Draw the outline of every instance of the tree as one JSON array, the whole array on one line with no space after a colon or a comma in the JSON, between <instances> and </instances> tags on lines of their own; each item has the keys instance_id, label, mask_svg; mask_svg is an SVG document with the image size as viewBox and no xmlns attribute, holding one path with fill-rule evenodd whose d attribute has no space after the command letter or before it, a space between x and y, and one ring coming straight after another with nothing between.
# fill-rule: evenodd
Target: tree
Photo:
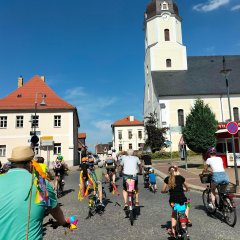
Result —
<instances>
[{"instance_id":1,"label":"tree","mask_svg":"<svg viewBox=\"0 0 240 240\"><path fill-rule=\"evenodd\" d=\"M147 136L146 143L145 141L146 146L151 148L152 152L159 151L164 145L165 147L164 141L165 143L165 139L164 135L168 129L169 128L157 128L157 122L156 113L154 112L155 113L150 113L149 116L146 117L147 120L145 124L145 129L147 133L148 138Z\"/></svg>"},{"instance_id":2,"label":"tree","mask_svg":"<svg viewBox=\"0 0 240 240\"><path fill-rule=\"evenodd\" d=\"M215 115L211 110L208 104L204 104L204 101L198 98L195 102L194 107L191 108L191 112L190 113L186 118L186 124L182 131L183 133L183 137L189 149L197 153L199 153L204 154L210 146L215 146L216 142L215 131L216 133L217 127L217 120L215 119Z\"/></svg>"}]
</instances>

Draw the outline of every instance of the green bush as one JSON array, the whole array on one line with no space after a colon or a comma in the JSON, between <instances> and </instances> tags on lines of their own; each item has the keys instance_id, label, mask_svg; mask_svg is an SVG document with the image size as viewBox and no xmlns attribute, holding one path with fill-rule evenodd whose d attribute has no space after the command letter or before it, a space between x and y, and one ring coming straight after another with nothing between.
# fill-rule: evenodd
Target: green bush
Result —
<instances>
[{"instance_id":1,"label":"green bush","mask_svg":"<svg viewBox=\"0 0 240 240\"><path fill-rule=\"evenodd\" d=\"M171 152L159 151L156 152L151 154L152 159L170 159L171 157ZM172 159L180 159L180 156L178 151L174 151L173 153L172 151ZM187 151L187 155L188 157L191 156L196 156L200 154L194 152L190 150Z\"/></svg>"}]
</instances>

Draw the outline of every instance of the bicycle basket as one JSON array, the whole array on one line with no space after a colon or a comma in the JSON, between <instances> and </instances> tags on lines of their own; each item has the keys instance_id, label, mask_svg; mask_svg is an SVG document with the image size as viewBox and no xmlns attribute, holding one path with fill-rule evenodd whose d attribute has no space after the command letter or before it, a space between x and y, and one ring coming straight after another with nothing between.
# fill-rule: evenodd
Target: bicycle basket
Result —
<instances>
[{"instance_id":1,"label":"bicycle basket","mask_svg":"<svg viewBox=\"0 0 240 240\"><path fill-rule=\"evenodd\" d=\"M229 182L228 184L222 184L218 186L218 188L219 192L224 193L236 193L236 188L238 187L234 184Z\"/></svg>"},{"instance_id":2,"label":"bicycle basket","mask_svg":"<svg viewBox=\"0 0 240 240\"><path fill-rule=\"evenodd\" d=\"M203 174L199 174L201 182L201 183L205 184L206 183L210 183L212 178L212 173L201 173Z\"/></svg>"}]
</instances>

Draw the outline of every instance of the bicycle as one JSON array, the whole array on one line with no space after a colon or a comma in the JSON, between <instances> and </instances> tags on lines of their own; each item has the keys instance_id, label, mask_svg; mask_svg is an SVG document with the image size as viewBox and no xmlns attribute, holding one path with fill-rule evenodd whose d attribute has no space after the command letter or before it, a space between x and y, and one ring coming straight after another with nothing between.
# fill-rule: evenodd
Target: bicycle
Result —
<instances>
[{"instance_id":1,"label":"bicycle","mask_svg":"<svg viewBox=\"0 0 240 240\"><path fill-rule=\"evenodd\" d=\"M200 178L202 183L209 183L210 185L207 185L206 189L204 190L202 195L203 203L205 207L207 213L211 214L215 214L217 210L222 213L223 217L225 221L229 226L234 227L236 223L237 219L236 210L236 205L233 199L234 197L233 193L236 193L236 185L232 183L225 184L221 184L217 185L216 190L217 188L218 195L215 200L215 207L213 207L212 201L211 199L211 173L206 173L204 174L200 174Z\"/></svg>"},{"instance_id":2,"label":"bicycle","mask_svg":"<svg viewBox=\"0 0 240 240\"><path fill-rule=\"evenodd\" d=\"M144 172L143 176L144 184L144 188L149 188L149 174L148 176L149 172L149 169L152 167L144 167Z\"/></svg>"},{"instance_id":3,"label":"bicycle","mask_svg":"<svg viewBox=\"0 0 240 240\"><path fill-rule=\"evenodd\" d=\"M183 205L175 203L173 209L175 212L176 210L176 238L179 239L186 240L190 240L190 237L188 231L188 219L185 212L186 210L186 204L188 203L181 204Z\"/></svg>"},{"instance_id":4,"label":"bicycle","mask_svg":"<svg viewBox=\"0 0 240 240\"><path fill-rule=\"evenodd\" d=\"M102 215L105 209L105 206L100 203L100 200L98 194L98 190L96 187L95 191L88 195L89 202L88 200L88 206L89 210L87 219L93 216L97 213L100 215ZM106 193L104 189L104 187L102 187L102 191L103 199L106 199Z\"/></svg>"},{"instance_id":5,"label":"bicycle","mask_svg":"<svg viewBox=\"0 0 240 240\"><path fill-rule=\"evenodd\" d=\"M131 225L133 225L134 219L135 219L134 215L135 201L135 180L130 178L126 180L127 189L128 201L128 205L127 216L129 217Z\"/></svg>"},{"instance_id":6,"label":"bicycle","mask_svg":"<svg viewBox=\"0 0 240 240\"><path fill-rule=\"evenodd\" d=\"M60 175L60 173L58 173L58 181L56 193L57 193L57 197L59 198L63 196L64 188L65 183L64 182L63 175Z\"/></svg>"},{"instance_id":7,"label":"bicycle","mask_svg":"<svg viewBox=\"0 0 240 240\"><path fill-rule=\"evenodd\" d=\"M120 194L117 188L115 182L114 184L112 179L114 170L112 169L108 169L109 183L109 192L114 194L116 192L119 197Z\"/></svg>"}]
</instances>

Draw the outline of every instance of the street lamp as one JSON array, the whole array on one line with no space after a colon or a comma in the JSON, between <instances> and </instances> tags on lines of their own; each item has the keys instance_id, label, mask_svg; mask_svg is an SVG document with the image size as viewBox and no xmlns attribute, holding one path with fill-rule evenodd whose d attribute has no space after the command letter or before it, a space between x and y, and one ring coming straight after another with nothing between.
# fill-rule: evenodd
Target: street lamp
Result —
<instances>
[{"instance_id":1,"label":"street lamp","mask_svg":"<svg viewBox=\"0 0 240 240\"><path fill-rule=\"evenodd\" d=\"M229 109L229 113L230 121L232 121L231 105L230 103L229 88L228 77L232 69L226 69L226 65L225 58L223 55L223 61L222 59L223 64L223 68L220 72L225 78L227 91L228 105ZM239 183L238 174L237 163L236 158L235 149L234 134L230 134L232 135L232 148L234 160L235 177L236 181L236 184L238 187Z\"/></svg>"},{"instance_id":2,"label":"street lamp","mask_svg":"<svg viewBox=\"0 0 240 240\"><path fill-rule=\"evenodd\" d=\"M37 110L38 100L37 102L38 98L38 95L41 94L42 96L42 100L40 104L40 106L44 106L46 105L45 100L45 94L41 92L36 92L35 97L35 104L34 115L34 119L32 123L34 123L33 125L34 129L32 139L31 137L31 142L33 146L34 147L35 147L39 140L38 136L36 134L36 116Z\"/></svg>"}]
</instances>

